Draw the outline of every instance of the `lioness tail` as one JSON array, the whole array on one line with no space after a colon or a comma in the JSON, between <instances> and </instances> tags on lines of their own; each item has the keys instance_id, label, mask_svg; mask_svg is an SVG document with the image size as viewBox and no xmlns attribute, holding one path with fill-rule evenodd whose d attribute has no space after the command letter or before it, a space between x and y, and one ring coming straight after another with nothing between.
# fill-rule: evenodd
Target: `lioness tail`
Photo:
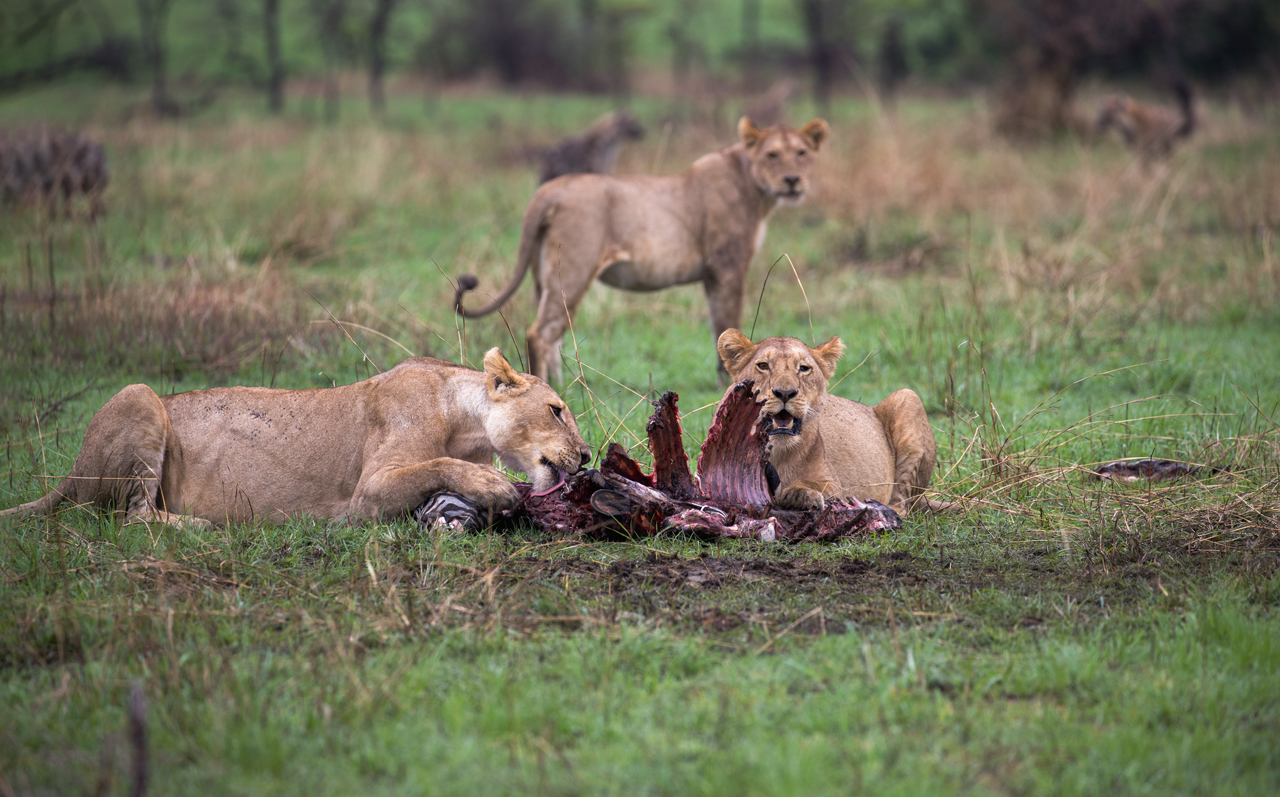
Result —
<instances>
[{"instance_id":1,"label":"lioness tail","mask_svg":"<svg viewBox=\"0 0 1280 797\"><path fill-rule=\"evenodd\" d=\"M69 497L70 491L74 489L73 481L67 477L57 487L41 498L4 510L0 510L0 517L23 517L41 514L50 514L65 500Z\"/></svg>"},{"instance_id":2,"label":"lioness tail","mask_svg":"<svg viewBox=\"0 0 1280 797\"><path fill-rule=\"evenodd\" d=\"M460 275L457 281L454 304L455 312L465 318L478 318L490 314L499 308L515 293L533 262L539 255L545 233L550 221L552 203L540 192L534 196L525 212L515 274L501 293L489 303L479 308L468 310L462 306L462 298L466 292L474 290L479 285L477 277L470 274Z\"/></svg>"}]
</instances>

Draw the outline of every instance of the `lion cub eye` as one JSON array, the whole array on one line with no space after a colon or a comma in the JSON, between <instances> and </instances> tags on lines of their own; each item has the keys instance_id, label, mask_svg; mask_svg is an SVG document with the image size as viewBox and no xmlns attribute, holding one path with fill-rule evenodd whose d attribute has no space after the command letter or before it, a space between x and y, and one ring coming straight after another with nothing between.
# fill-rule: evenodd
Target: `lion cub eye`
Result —
<instances>
[{"instance_id":1,"label":"lion cub eye","mask_svg":"<svg viewBox=\"0 0 1280 797\"><path fill-rule=\"evenodd\" d=\"M797 157L803 157L807 155L807 151L802 149L797 151Z\"/></svg>"},{"instance_id":2,"label":"lion cub eye","mask_svg":"<svg viewBox=\"0 0 1280 797\"><path fill-rule=\"evenodd\" d=\"M771 159L776 159L780 157L779 152L775 151L771 151L767 153L767 157Z\"/></svg>"},{"instance_id":3,"label":"lion cub eye","mask_svg":"<svg viewBox=\"0 0 1280 797\"><path fill-rule=\"evenodd\" d=\"M770 369L768 363L763 361L756 364L757 369L763 372L768 372Z\"/></svg>"},{"instance_id":4,"label":"lion cub eye","mask_svg":"<svg viewBox=\"0 0 1280 797\"><path fill-rule=\"evenodd\" d=\"M798 369L800 373L807 373L812 370L811 366L805 364L801 364Z\"/></svg>"}]
</instances>

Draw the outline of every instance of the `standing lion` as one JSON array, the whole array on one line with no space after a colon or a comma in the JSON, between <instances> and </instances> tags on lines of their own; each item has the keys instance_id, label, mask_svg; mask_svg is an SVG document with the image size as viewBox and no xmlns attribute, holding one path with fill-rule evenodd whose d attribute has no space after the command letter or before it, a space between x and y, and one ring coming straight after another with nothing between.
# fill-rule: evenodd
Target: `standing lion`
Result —
<instances>
[{"instance_id":1,"label":"standing lion","mask_svg":"<svg viewBox=\"0 0 1280 797\"><path fill-rule=\"evenodd\" d=\"M741 322L746 276L751 260L764 241L768 217L779 204L798 205L809 191L815 154L830 134L826 121L815 118L798 130L782 125L759 130L745 115L738 124L739 143L699 158L685 173L670 176L581 174L562 176L540 187L525 210L515 274L498 296L478 310L462 307L463 294L476 288L479 281L469 273L458 278L454 309L465 318L475 318L494 312L512 296L532 266L537 314L527 333L530 372L545 379L552 369L560 376L559 350L571 317L595 278L619 289L647 292L700 281L706 292L714 338Z\"/></svg>"}]
</instances>

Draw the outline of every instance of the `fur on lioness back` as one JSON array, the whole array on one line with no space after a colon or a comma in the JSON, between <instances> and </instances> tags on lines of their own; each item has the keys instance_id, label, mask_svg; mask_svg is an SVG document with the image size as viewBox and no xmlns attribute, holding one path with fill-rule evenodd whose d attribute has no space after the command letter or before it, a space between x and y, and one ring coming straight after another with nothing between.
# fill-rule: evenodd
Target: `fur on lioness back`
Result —
<instances>
[{"instance_id":1,"label":"fur on lioness back","mask_svg":"<svg viewBox=\"0 0 1280 797\"><path fill-rule=\"evenodd\" d=\"M70 475L45 497L8 510L2 514L50 513L64 501L123 509L127 520L190 523L285 519L300 516L354 520L400 518L438 491L460 494L487 510L507 510L519 501L514 487L492 464L495 454L510 468L526 472L537 491L552 489L587 462L590 454L564 401L542 379L518 373L495 347L486 354L483 372L426 357L414 357L379 375L350 385L316 390L281 390L256 387L229 387L160 396L145 385L129 385L114 396L91 420Z\"/></svg>"}]
</instances>

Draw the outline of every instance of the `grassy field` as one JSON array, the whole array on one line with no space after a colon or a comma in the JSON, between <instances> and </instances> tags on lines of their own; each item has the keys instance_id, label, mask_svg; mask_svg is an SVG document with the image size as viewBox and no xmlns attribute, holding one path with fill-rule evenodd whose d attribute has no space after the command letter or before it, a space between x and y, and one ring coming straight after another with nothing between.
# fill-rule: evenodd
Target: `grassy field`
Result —
<instances>
[{"instance_id":1,"label":"grassy field","mask_svg":"<svg viewBox=\"0 0 1280 797\"><path fill-rule=\"evenodd\" d=\"M0 794L129 793L134 765L126 714L132 689L145 696L152 793L465 794L1156 793L1275 794L1280 782L1280 308L1280 137L1275 109L1261 119L1210 104L1203 133L1171 162L1144 169L1113 141L1013 145L994 137L981 99L903 100L892 117L861 101L838 101L813 200L778 212L750 275L747 330L849 344L831 392L871 402L904 385L923 396L940 445L935 491L972 507L960 516L911 516L900 533L826 545L706 544L684 538L589 544L534 534L429 533L409 523L357 528L305 521L193 531L133 526L84 510L0 526ZM316 125L303 104L279 120L258 116L259 98L227 96L198 119L158 122L139 112L145 98L119 89L77 84L0 101L0 128L46 121L82 127L106 143L113 172L107 215L96 227L7 205L0 217L0 435L6 450L0 507L32 499L69 470L90 415L122 385L142 380L161 392L233 384L309 387L356 381L417 353L474 363L493 344L515 359L533 310L527 285L498 317L460 325L449 311L452 276L471 271L492 291L512 272L520 212L536 184L527 153L608 109L599 98L458 91L395 98L380 125L346 113L340 126ZM678 390L691 448L704 436L718 392L704 300L696 286L640 296L594 287L576 318L561 388L593 449L618 440L640 455L649 397ZM737 104L654 97L633 104L651 134L624 152L619 170L669 174L731 139ZM1214 477L1159 485L1107 486L1087 478L1087 465L1143 455L1183 459L1230 470Z\"/></svg>"}]
</instances>

